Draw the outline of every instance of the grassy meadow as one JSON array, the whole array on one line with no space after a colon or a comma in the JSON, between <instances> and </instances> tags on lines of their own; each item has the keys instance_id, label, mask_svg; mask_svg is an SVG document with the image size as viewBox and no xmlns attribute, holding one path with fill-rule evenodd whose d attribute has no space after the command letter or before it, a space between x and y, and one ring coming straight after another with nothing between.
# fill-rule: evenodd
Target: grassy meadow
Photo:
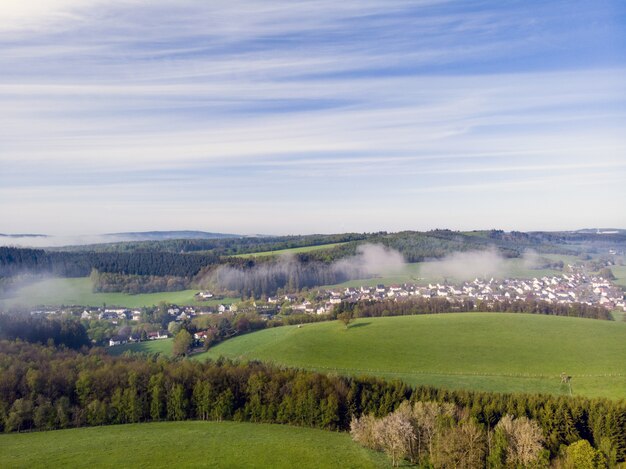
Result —
<instances>
[{"instance_id":1,"label":"grassy meadow","mask_svg":"<svg viewBox=\"0 0 626 469\"><path fill-rule=\"evenodd\" d=\"M593 397L623 398L626 394L626 323L585 319L502 313L456 313L450 314L358 319L347 328L338 321L275 328L237 337L220 344L203 354L195 355L196 359L225 357L244 360L256 359L282 365L349 375L373 375L391 379L399 379L414 385L421 384L447 388L461 388L485 391L569 394L569 388L561 383L560 372L571 375L572 394Z\"/></svg>"},{"instance_id":2,"label":"grassy meadow","mask_svg":"<svg viewBox=\"0 0 626 469\"><path fill-rule=\"evenodd\" d=\"M248 423L189 421L133 424L16 434L0 435L0 468L30 468L82 467L87 468L153 467L259 468L263 467L282 468L369 468L390 467L385 456L365 449L353 442L348 434L314 429L277 425Z\"/></svg>"},{"instance_id":3,"label":"grassy meadow","mask_svg":"<svg viewBox=\"0 0 626 469\"><path fill-rule=\"evenodd\" d=\"M266 251L251 253L239 254L231 257L247 258L266 257L270 256L274 256L284 254L295 254L328 249L341 245L346 244L346 242L341 242L337 243L332 243L320 245L297 247L299 248L292 248L270 251Z\"/></svg>"},{"instance_id":4,"label":"grassy meadow","mask_svg":"<svg viewBox=\"0 0 626 469\"><path fill-rule=\"evenodd\" d=\"M614 280L614 283L623 287L626 287L626 266L611 266L610 268L616 278L616 280Z\"/></svg>"},{"instance_id":5,"label":"grassy meadow","mask_svg":"<svg viewBox=\"0 0 626 469\"><path fill-rule=\"evenodd\" d=\"M186 290L174 292L164 292L132 295L124 293L93 293L91 281L87 276L83 278L56 278L39 281L18 289L14 296L4 300L0 300L0 307L8 308L21 306L26 307L72 305L95 306L118 306L132 308L155 305L162 301L175 304L188 305L213 305L221 303L231 303L239 299L229 298L217 300L197 301L194 296L199 290Z\"/></svg>"},{"instance_id":6,"label":"grassy meadow","mask_svg":"<svg viewBox=\"0 0 626 469\"><path fill-rule=\"evenodd\" d=\"M173 345L173 341L172 337L167 339L152 340L141 342L124 344L106 348L110 355L116 356L121 355L127 351L138 353L155 354L159 353L168 356L172 356Z\"/></svg>"}]
</instances>

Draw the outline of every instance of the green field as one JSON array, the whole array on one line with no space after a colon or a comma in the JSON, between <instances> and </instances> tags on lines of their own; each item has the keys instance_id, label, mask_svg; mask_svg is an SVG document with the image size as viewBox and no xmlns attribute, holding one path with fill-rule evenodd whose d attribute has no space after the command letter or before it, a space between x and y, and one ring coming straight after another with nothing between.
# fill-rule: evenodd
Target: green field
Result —
<instances>
[{"instance_id":1,"label":"green field","mask_svg":"<svg viewBox=\"0 0 626 469\"><path fill-rule=\"evenodd\" d=\"M336 246L346 244L346 242L340 242L338 243L331 243L322 245L306 246L302 247L260 252L240 254L232 256L233 257L247 258L256 257L265 257L278 255L283 254L293 254L302 253L321 250L330 249Z\"/></svg>"},{"instance_id":2,"label":"green field","mask_svg":"<svg viewBox=\"0 0 626 469\"><path fill-rule=\"evenodd\" d=\"M118 306L132 308L155 305L162 301L180 305L213 305L221 303L231 303L240 299L228 298L217 300L197 301L194 296L199 290L190 290L131 295L123 293L93 293L90 278L58 278L43 280L29 285L18 290L14 296L8 299L0 301L0 307L8 308L21 306L26 307L71 305L94 306Z\"/></svg>"},{"instance_id":3,"label":"green field","mask_svg":"<svg viewBox=\"0 0 626 469\"><path fill-rule=\"evenodd\" d=\"M107 348L107 352L111 355L117 356L129 351L136 353L140 353L155 354L160 353L169 356L172 354L173 345L173 341L172 337L167 339L151 340L142 342L119 345Z\"/></svg>"},{"instance_id":4,"label":"green field","mask_svg":"<svg viewBox=\"0 0 626 469\"><path fill-rule=\"evenodd\" d=\"M423 384L446 388L460 388L500 392L536 392L567 395L570 389L560 383L560 372L571 374L573 395L616 397L626 397L626 323L585 319L502 313L458 313L449 314L359 319L347 329L337 321L269 329L237 337L216 346L195 359L225 357L244 360L256 359L282 365L342 374L360 375L364 374L400 379L411 384Z\"/></svg>"},{"instance_id":5,"label":"green field","mask_svg":"<svg viewBox=\"0 0 626 469\"><path fill-rule=\"evenodd\" d=\"M611 266L610 268L616 278L617 279L613 282L617 285L619 285L623 287L626 287L626 266Z\"/></svg>"},{"instance_id":6,"label":"green field","mask_svg":"<svg viewBox=\"0 0 626 469\"><path fill-rule=\"evenodd\" d=\"M147 467L274 468L333 468L373 468L389 466L384 455L367 450L351 441L349 434L279 425L244 423L187 421L177 422L147 423L63 430L22 434L10 434L0 435L0 468L106 467L110 468L133 467Z\"/></svg>"}]
</instances>

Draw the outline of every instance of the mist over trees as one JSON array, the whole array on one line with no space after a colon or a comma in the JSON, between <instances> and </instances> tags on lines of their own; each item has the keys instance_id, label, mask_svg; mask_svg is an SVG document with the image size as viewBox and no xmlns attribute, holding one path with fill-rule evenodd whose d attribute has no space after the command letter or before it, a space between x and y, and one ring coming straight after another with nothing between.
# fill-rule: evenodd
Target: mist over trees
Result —
<instances>
[{"instance_id":1,"label":"mist over trees","mask_svg":"<svg viewBox=\"0 0 626 469\"><path fill-rule=\"evenodd\" d=\"M425 232L377 233L212 239L192 239L117 243L49 249L36 249L0 247L0 292L14 286L20 276L39 276L85 277L95 270L98 274L95 284L95 291L137 293L177 290L197 285L223 289L244 296L274 295L279 290L294 292L302 288L339 283L349 279L374 275L370 269L352 268L350 259L359 256L364 246L375 245L399 255L406 262L441 260L439 264L428 264L433 268L441 268L447 273L455 261L463 261L464 265L475 264L475 260L491 257L500 261L513 257L522 257L525 264L532 261L534 268L562 268L562 263L541 256L546 253L577 255L583 252L613 247L623 251L626 246L626 235L620 233L609 235L582 233L507 232L496 230L464 233L450 230L434 230ZM273 251L308 246L321 246L327 244L327 248L294 254L288 259L269 256L239 258L232 255L264 251ZM493 271L482 267L480 273Z\"/></svg>"}]
</instances>

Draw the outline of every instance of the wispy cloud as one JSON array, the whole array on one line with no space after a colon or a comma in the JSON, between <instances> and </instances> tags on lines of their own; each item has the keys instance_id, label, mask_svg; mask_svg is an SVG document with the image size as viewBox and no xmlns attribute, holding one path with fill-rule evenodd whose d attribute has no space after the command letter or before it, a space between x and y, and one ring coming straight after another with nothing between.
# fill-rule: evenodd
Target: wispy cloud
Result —
<instances>
[{"instance_id":1,"label":"wispy cloud","mask_svg":"<svg viewBox=\"0 0 626 469\"><path fill-rule=\"evenodd\" d=\"M205 216L222 217L219 231L278 232L304 227L302 206L333 224L324 230L384 229L383 222L402 229L406 213L398 206L433 207L416 228L443 226L466 210L449 198L434 196L450 192L486 207L480 212L494 226L502 219L490 201L478 200L478 194L501 189L510 205L517 205L532 188L553 186L551 206L589 226L592 217L572 208L571 199L583 180L591 200L604 203L606 181L623 176L626 162L626 64L623 59L626 35L620 25L626 9L616 0L592 7L582 2L572 9L569 2L498 4L444 1L346 1L315 0L299 2L237 0L212 2L48 0L39 2L11 2L0 10L0 165L0 214L8 224L4 231L27 231L43 206L53 214L52 231L72 230L88 219L92 231L124 230L159 225L158 206L166 207L178 227L206 227L189 206L200 205ZM342 215L330 217L326 211L334 196L342 198ZM525 228L534 219L528 210L510 227ZM247 224L228 225L228 212L247 219ZM607 209L604 224L626 224ZM615 201L626 196L622 187L611 185ZM369 205L380 218L366 223ZM286 211L299 214L289 219L282 216Z\"/></svg>"}]
</instances>

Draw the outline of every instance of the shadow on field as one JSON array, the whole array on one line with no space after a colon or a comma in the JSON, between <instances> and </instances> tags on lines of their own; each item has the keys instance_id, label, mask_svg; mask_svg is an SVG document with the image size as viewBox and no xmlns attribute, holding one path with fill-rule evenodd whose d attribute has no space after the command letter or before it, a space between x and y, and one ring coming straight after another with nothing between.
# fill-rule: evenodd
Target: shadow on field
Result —
<instances>
[{"instance_id":1,"label":"shadow on field","mask_svg":"<svg viewBox=\"0 0 626 469\"><path fill-rule=\"evenodd\" d=\"M367 326L371 324L371 322L360 322L358 323L349 325L348 327L349 329L363 327Z\"/></svg>"}]
</instances>

